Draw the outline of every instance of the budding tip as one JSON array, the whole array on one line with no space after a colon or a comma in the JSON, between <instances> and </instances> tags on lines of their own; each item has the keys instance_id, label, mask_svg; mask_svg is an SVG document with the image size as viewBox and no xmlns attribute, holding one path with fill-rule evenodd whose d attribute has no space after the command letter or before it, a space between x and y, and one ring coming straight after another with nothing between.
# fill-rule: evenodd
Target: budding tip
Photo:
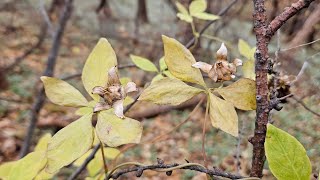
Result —
<instances>
[{"instance_id":1,"label":"budding tip","mask_svg":"<svg viewBox=\"0 0 320 180\"><path fill-rule=\"evenodd\" d=\"M224 43L223 42L217 52L218 55L222 55L227 56L227 49Z\"/></svg>"}]
</instances>

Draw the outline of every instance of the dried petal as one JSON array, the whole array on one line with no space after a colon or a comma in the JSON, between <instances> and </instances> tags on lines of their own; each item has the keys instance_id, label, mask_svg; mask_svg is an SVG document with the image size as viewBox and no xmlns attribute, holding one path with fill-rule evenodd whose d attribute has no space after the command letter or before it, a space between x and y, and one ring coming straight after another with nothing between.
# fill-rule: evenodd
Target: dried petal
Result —
<instances>
[{"instance_id":1,"label":"dried petal","mask_svg":"<svg viewBox=\"0 0 320 180\"><path fill-rule=\"evenodd\" d=\"M126 94L132 92L137 91L137 88L135 83L133 82L128 82L124 89L124 90Z\"/></svg>"},{"instance_id":2,"label":"dried petal","mask_svg":"<svg viewBox=\"0 0 320 180\"><path fill-rule=\"evenodd\" d=\"M112 67L108 72L108 85L119 85L121 84L119 78L118 73L117 75L117 70L116 66Z\"/></svg>"},{"instance_id":3,"label":"dried petal","mask_svg":"<svg viewBox=\"0 0 320 180\"><path fill-rule=\"evenodd\" d=\"M191 66L197 68L198 68L202 70L203 72L208 73L210 73L208 72L212 69L212 65L209 64L204 62L196 62L196 63Z\"/></svg>"},{"instance_id":4,"label":"dried petal","mask_svg":"<svg viewBox=\"0 0 320 180\"><path fill-rule=\"evenodd\" d=\"M92 94L97 94L101 96L103 96L105 92L105 88L100 86L97 86L92 89Z\"/></svg>"},{"instance_id":5,"label":"dried petal","mask_svg":"<svg viewBox=\"0 0 320 180\"><path fill-rule=\"evenodd\" d=\"M94 112L98 112L104 110L110 109L112 107L110 105L104 102L101 102L97 103L93 110Z\"/></svg>"},{"instance_id":6,"label":"dried petal","mask_svg":"<svg viewBox=\"0 0 320 180\"><path fill-rule=\"evenodd\" d=\"M114 112L116 115L117 116L120 118L124 118L123 109L123 99L115 101L113 105L114 111Z\"/></svg>"},{"instance_id":7,"label":"dried petal","mask_svg":"<svg viewBox=\"0 0 320 180\"><path fill-rule=\"evenodd\" d=\"M225 43L222 43L219 49L216 54L216 55L217 60L227 60L227 49L225 45L223 44Z\"/></svg>"},{"instance_id":8,"label":"dried petal","mask_svg":"<svg viewBox=\"0 0 320 180\"><path fill-rule=\"evenodd\" d=\"M236 58L233 62L234 65L237 66L242 66L242 64L243 64L241 59Z\"/></svg>"}]
</instances>

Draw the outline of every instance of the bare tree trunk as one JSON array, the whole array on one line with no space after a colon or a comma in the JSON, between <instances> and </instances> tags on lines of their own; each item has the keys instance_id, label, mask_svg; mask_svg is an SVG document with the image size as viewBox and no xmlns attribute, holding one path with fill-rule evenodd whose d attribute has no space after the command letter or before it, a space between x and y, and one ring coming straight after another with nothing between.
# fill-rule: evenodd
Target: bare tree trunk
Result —
<instances>
[{"instance_id":1,"label":"bare tree trunk","mask_svg":"<svg viewBox=\"0 0 320 180\"><path fill-rule=\"evenodd\" d=\"M147 23L149 22L147 14L147 11L146 0L139 0L138 3L138 7L137 14L136 16L140 24L141 23Z\"/></svg>"}]
</instances>

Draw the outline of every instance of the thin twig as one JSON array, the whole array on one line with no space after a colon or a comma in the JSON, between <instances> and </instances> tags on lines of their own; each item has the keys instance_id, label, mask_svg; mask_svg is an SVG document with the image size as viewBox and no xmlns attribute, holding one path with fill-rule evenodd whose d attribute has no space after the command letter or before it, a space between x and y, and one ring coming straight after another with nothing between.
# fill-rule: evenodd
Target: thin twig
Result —
<instances>
[{"instance_id":1,"label":"thin twig","mask_svg":"<svg viewBox=\"0 0 320 180\"><path fill-rule=\"evenodd\" d=\"M315 43L319 41L320 41L320 37L319 39L317 39L313 41L299 45L292 47L279 50L282 52L294 49L305 46Z\"/></svg>"},{"instance_id":2,"label":"thin twig","mask_svg":"<svg viewBox=\"0 0 320 180\"><path fill-rule=\"evenodd\" d=\"M205 146L206 134L206 125L208 117L209 109L209 105L210 99L207 99L206 110L205 115L205 119L203 123L202 138L202 151L203 157L204 165L206 168L208 164L207 161Z\"/></svg>"},{"instance_id":3,"label":"thin twig","mask_svg":"<svg viewBox=\"0 0 320 180\"><path fill-rule=\"evenodd\" d=\"M100 142L100 146L102 158L103 165L104 171L105 174L106 172L107 174L108 170L105 158L104 148L102 142Z\"/></svg>"},{"instance_id":4,"label":"thin twig","mask_svg":"<svg viewBox=\"0 0 320 180\"><path fill-rule=\"evenodd\" d=\"M99 149L100 147L100 143L96 144L98 145L95 145L91 153L85 160L77 170L76 168L76 171L72 173L70 177L69 176L68 180L72 180L76 179L76 178L86 167L89 163L90 162L94 159L95 155Z\"/></svg>"},{"instance_id":5,"label":"thin twig","mask_svg":"<svg viewBox=\"0 0 320 180\"><path fill-rule=\"evenodd\" d=\"M112 173L115 171L111 171L109 175L105 178L107 179L111 179L109 178L115 179L119 178L122 175L131 172L136 172L136 176L139 177L142 175L145 170L150 170L158 172L166 172L167 175L171 175L172 171L174 170L183 169L196 171L200 172L205 173L210 176L213 177L217 176L222 177L233 179L239 179L244 178L243 176L235 175L230 173L224 172L218 169L212 168L214 169L208 169L203 166L200 164L193 163L179 164L176 163L172 164L167 164L161 163L150 165L146 165L134 162L129 162L118 166L116 169L126 166L135 165L135 167L130 168L117 171L116 173Z\"/></svg>"},{"instance_id":6,"label":"thin twig","mask_svg":"<svg viewBox=\"0 0 320 180\"><path fill-rule=\"evenodd\" d=\"M294 96L292 98L305 108L307 110L313 114L319 117L320 117L320 113L316 112L308 107L303 101Z\"/></svg>"},{"instance_id":7,"label":"thin twig","mask_svg":"<svg viewBox=\"0 0 320 180\"><path fill-rule=\"evenodd\" d=\"M73 0L67 0L64 7L62 14L59 19L59 24L54 36L51 49L48 56L46 68L43 74L44 75L48 76L52 76L54 71L54 69L60 46L62 37L67 23L71 15L72 9L72 4ZM19 157L21 158L25 156L28 152L30 147L31 142L38 118L39 113L43 106L45 99L45 92L43 86L40 91L38 93L37 98L33 106L31 113L31 117L29 125L27 131L26 137L24 140L23 144Z\"/></svg>"},{"instance_id":8,"label":"thin twig","mask_svg":"<svg viewBox=\"0 0 320 180\"><path fill-rule=\"evenodd\" d=\"M216 15L221 16L222 16L226 14L231 7L237 2L237 0L233 0L230 4L223 9ZM207 29L215 22L218 20L211 20L213 21L209 21L199 32L199 36L201 36L205 31ZM189 48L197 41L195 40L199 37L193 37L186 45L187 48Z\"/></svg>"}]
</instances>

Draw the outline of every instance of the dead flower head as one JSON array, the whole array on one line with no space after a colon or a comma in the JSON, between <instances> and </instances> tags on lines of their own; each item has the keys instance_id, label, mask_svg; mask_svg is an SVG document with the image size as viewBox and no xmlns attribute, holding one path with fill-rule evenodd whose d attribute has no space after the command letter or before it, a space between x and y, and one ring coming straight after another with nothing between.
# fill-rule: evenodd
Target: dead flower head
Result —
<instances>
[{"instance_id":1,"label":"dead flower head","mask_svg":"<svg viewBox=\"0 0 320 180\"><path fill-rule=\"evenodd\" d=\"M108 72L108 80L107 84L103 87L101 86L97 86L93 88L92 93L94 94L98 94L102 99L102 101L97 104L94 108L94 112L110 109L111 107L114 108L114 111L117 116L121 118L124 118L123 111L123 102L125 98L129 92L137 91L136 85L134 82L130 82L124 87L121 85L118 74L117 75L117 70L116 66L111 68Z\"/></svg>"},{"instance_id":2,"label":"dead flower head","mask_svg":"<svg viewBox=\"0 0 320 180\"><path fill-rule=\"evenodd\" d=\"M216 54L216 61L213 66L209 64L204 62L197 62L191 66L193 67L201 69L203 72L208 73L209 77L215 82L228 81L234 78L235 78L236 68L237 66L241 66L242 64L242 60L238 59L236 59L231 63L230 64L227 60L227 49L223 42L220 47Z\"/></svg>"}]
</instances>

